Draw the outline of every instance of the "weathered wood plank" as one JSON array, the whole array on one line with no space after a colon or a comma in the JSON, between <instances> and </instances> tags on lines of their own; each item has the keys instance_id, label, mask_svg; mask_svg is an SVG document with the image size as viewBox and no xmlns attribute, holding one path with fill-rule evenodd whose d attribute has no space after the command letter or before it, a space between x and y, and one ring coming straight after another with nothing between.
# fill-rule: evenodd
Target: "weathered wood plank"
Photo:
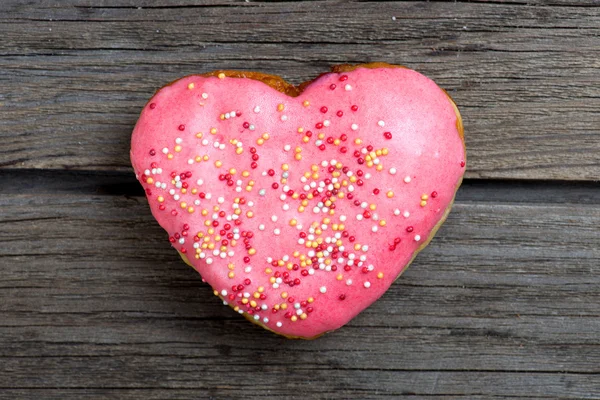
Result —
<instances>
[{"instance_id":1,"label":"weathered wood plank","mask_svg":"<svg viewBox=\"0 0 600 400\"><path fill-rule=\"evenodd\" d=\"M538 5L479 3L374 2L370 3L307 2L284 3L178 2L176 6L165 6L162 2L96 1L40 2L35 7L13 0L0 4L0 77L3 89L0 98L0 165L9 168L56 168L128 171L128 140L140 108L157 87L180 76L224 67L277 73L294 82L310 79L334 63L379 60L407 65L429 75L449 91L459 104L465 119L470 165L466 176L473 178L600 180L600 77L597 61L600 55L600 16L598 2L527 2Z\"/></svg>"},{"instance_id":2,"label":"weathered wood plank","mask_svg":"<svg viewBox=\"0 0 600 400\"><path fill-rule=\"evenodd\" d=\"M0 396L34 397L35 389L49 389L49 399L86 392L88 397L115 398L252 398L263 395L267 398L363 398L415 396L426 398L600 398L600 272L597 268L600 263L600 208L598 204L531 204L527 202L459 202L436 238L387 294L344 328L314 341L289 341L255 327L220 304L192 270L184 265L166 241L166 236L151 218L143 197L39 194L3 194L0 198L0 386Z\"/></svg>"}]
</instances>

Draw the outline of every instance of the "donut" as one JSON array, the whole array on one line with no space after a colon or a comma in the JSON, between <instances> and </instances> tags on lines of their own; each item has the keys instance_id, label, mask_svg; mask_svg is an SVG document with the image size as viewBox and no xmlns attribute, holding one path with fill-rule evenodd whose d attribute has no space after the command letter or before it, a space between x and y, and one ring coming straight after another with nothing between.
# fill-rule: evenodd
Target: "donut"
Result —
<instances>
[{"instance_id":1,"label":"donut","mask_svg":"<svg viewBox=\"0 0 600 400\"><path fill-rule=\"evenodd\" d=\"M151 212L185 262L195 269L223 302L255 324L289 338L311 339L343 326L382 295L428 243L446 219L466 168L466 153L462 122L458 109L447 93L426 76L405 67L381 63L340 65L312 80L296 87L277 76L254 72L223 70L183 77L159 89L143 108L131 138L131 161L136 177L144 188Z\"/></svg>"}]
</instances>

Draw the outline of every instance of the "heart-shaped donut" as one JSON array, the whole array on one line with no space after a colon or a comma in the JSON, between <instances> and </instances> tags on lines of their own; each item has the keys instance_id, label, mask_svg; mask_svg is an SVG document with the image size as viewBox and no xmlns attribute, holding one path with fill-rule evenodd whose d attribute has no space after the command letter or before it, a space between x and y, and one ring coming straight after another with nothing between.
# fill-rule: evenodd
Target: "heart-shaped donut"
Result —
<instances>
[{"instance_id":1,"label":"heart-shaped donut","mask_svg":"<svg viewBox=\"0 0 600 400\"><path fill-rule=\"evenodd\" d=\"M312 338L342 326L381 296L434 235L447 216L465 169L466 156L461 118L452 99L430 79L410 69L383 63L335 66L332 72L296 87L273 75L233 71L222 71L184 77L160 89L145 106L133 132L131 158L136 175L144 187L153 214L185 261L198 271L223 301L248 319L276 333L295 338Z\"/></svg>"}]
</instances>

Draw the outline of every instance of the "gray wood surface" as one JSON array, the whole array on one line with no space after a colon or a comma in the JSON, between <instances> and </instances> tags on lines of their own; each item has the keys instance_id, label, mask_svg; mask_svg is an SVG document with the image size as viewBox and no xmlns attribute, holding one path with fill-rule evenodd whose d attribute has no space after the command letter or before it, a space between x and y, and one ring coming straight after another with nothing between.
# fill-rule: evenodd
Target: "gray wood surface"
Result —
<instances>
[{"instance_id":1,"label":"gray wood surface","mask_svg":"<svg viewBox=\"0 0 600 400\"><path fill-rule=\"evenodd\" d=\"M592 0L571 1L457 2L280 2L120 1L39 1L3 0L0 10L0 69L1 73L0 116L0 167L128 171L128 146L131 129L143 104L158 87L186 74L199 73L221 68L256 70L281 75L295 83L312 78L337 63L379 61L404 64L431 76L455 98L464 116L469 154L468 178L600 180L600 122L600 75L597 68L600 55L600 2Z\"/></svg>"},{"instance_id":2,"label":"gray wood surface","mask_svg":"<svg viewBox=\"0 0 600 400\"><path fill-rule=\"evenodd\" d=\"M311 2L107 0L0 0L0 399L436 399L600 399L600 63L600 0L527 0L452 2ZM404 64L428 74L451 92L464 114L470 167L450 217L431 244L383 297L345 327L314 341L286 340L252 325L218 301L197 274L183 263L152 216L128 162L129 136L141 106L159 85L186 74L224 68L260 70L281 75L296 83L313 77L333 64L377 60Z\"/></svg>"}]
</instances>

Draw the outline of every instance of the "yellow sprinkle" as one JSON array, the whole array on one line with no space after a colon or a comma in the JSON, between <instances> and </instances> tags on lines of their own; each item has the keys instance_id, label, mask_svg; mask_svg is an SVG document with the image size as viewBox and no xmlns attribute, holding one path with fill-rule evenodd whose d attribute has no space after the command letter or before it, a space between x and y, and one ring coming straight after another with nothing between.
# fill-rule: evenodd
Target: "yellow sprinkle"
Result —
<instances>
[{"instance_id":1,"label":"yellow sprinkle","mask_svg":"<svg viewBox=\"0 0 600 400\"><path fill-rule=\"evenodd\" d=\"M201 213L203 216L207 216L208 215L208 211L205 209L204 208L201 212Z\"/></svg>"},{"instance_id":2,"label":"yellow sprinkle","mask_svg":"<svg viewBox=\"0 0 600 400\"><path fill-rule=\"evenodd\" d=\"M377 275L378 280L379 279L382 279L384 276L385 275L381 272L380 271Z\"/></svg>"},{"instance_id":3,"label":"yellow sprinkle","mask_svg":"<svg viewBox=\"0 0 600 400\"><path fill-rule=\"evenodd\" d=\"M271 136L267 133L264 133L262 136L262 137L264 140L268 140L270 137Z\"/></svg>"},{"instance_id":4,"label":"yellow sprinkle","mask_svg":"<svg viewBox=\"0 0 600 400\"><path fill-rule=\"evenodd\" d=\"M285 299L288 297L288 293L286 292L282 292L281 295L282 298Z\"/></svg>"},{"instance_id":5,"label":"yellow sprinkle","mask_svg":"<svg viewBox=\"0 0 600 400\"><path fill-rule=\"evenodd\" d=\"M298 146L298 147L295 148L295 152L297 153L301 153L302 152L302 148Z\"/></svg>"},{"instance_id":6,"label":"yellow sprinkle","mask_svg":"<svg viewBox=\"0 0 600 400\"><path fill-rule=\"evenodd\" d=\"M394 195L393 190L392 192L391 190L387 192L387 196L388 198L392 198Z\"/></svg>"},{"instance_id":7,"label":"yellow sprinkle","mask_svg":"<svg viewBox=\"0 0 600 400\"><path fill-rule=\"evenodd\" d=\"M369 209L373 211L376 210L376 204L370 204L369 207Z\"/></svg>"},{"instance_id":8,"label":"yellow sprinkle","mask_svg":"<svg viewBox=\"0 0 600 400\"><path fill-rule=\"evenodd\" d=\"M269 267L265 269L265 273L267 274L271 274L272 273L272 269Z\"/></svg>"},{"instance_id":9,"label":"yellow sprinkle","mask_svg":"<svg viewBox=\"0 0 600 400\"><path fill-rule=\"evenodd\" d=\"M243 153L243 148L239 147L237 149L236 147L235 153L239 155Z\"/></svg>"},{"instance_id":10,"label":"yellow sprinkle","mask_svg":"<svg viewBox=\"0 0 600 400\"><path fill-rule=\"evenodd\" d=\"M289 169L289 165L287 164L282 164L281 168L282 168L283 171L288 171Z\"/></svg>"},{"instance_id":11,"label":"yellow sprinkle","mask_svg":"<svg viewBox=\"0 0 600 400\"><path fill-rule=\"evenodd\" d=\"M191 90L194 89L194 85L195 87L194 83L189 83L187 87L190 91Z\"/></svg>"},{"instance_id":12,"label":"yellow sprinkle","mask_svg":"<svg viewBox=\"0 0 600 400\"><path fill-rule=\"evenodd\" d=\"M377 172L378 171L382 171L383 170L383 166L382 164L378 164L376 167Z\"/></svg>"},{"instance_id":13,"label":"yellow sprinkle","mask_svg":"<svg viewBox=\"0 0 600 400\"><path fill-rule=\"evenodd\" d=\"M383 148L382 151L382 155L387 155L389 151L387 148Z\"/></svg>"},{"instance_id":14,"label":"yellow sprinkle","mask_svg":"<svg viewBox=\"0 0 600 400\"><path fill-rule=\"evenodd\" d=\"M424 200L420 202L421 207L425 207L427 204L428 203Z\"/></svg>"},{"instance_id":15,"label":"yellow sprinkle","mask_svg":"<svg viewBox=\"0 0 600 400\"><path fill-rule=\"evenodd\" d=\"M246 215L248 218L252 218L254 215L252 211L247 211Z\"/></svg>"},{"instance_id":16,"label":"yellow sprinkle","mask_svg":"<svg viewBox=\"0 0 600 400\"><path fill-rule=\"evenodd\" d=\"M359 244L355 244L354 247L354 249L358 251L359 250L361 249L361 245Z\"/></svg>"},{"instance_id":17,"label":"yellow sprinkle","mask_svg":"<svg viewBox=\"0 0 600 400\"><path fill-rule=\"evenodd\" d=\"M196 156L195 159L196 162L200 162L202 161L202 157L200 156Z\"/></svg>"},{"instance_id":18,"label":"yellow sprinkle","mask_svg":"<svg viewBox=\"0 0 600 400\"><path fill-rule=\"evenodd\" d=\"M325 138L325 134L323 133L319 133L318 135L318 139L322 139L321 140Z\"/></svg>"},{"instance_id":19,"label":"yellow sprinkle","mask_svg":"<svg viewBox=\"0 0 600 400\"><path fill-rule=\"evenodd\" d=\"M304 128L303 127L299 127L297 130L298 133L302 133L304 132Z\"/></svg>"},{"instance_id":20,"label":"yellow sprinkle","mask_svg":"<svg viewBox=\"0 0 600 400\"><path fill-rule=\"evenodd\" d=\"M242 300L242 304L247 304L248 303L248 299L247 298L243 298Z\"/></svg>"},{"instance_id":21,"label":"yellow sprinkle","mask_svg":"<svg viewBox=\"0 0 600 400\"><path fill-rule=\"evenodd\" d=\"M225 120L225 114L221 114L219 118L222 120Z\"/></svg>"},{"instance_id":22,"label":"yellow sprinkle","mask_svg":"<svg viewBox=\"0 0 600 400\"><path fill-rule=\"evenodd\" d=\"M386 226L386 222L385 220L381 220L379 223L379 225L383 227L384 226Z\"/></svg>"},{"instance_id":23,"label":"yellow sprinkle","mask_svg":"<svg viewBox=\"0 0 600 400\"><path fill-rule=\"evenodd\" d=\"M428 195L427 194L423 194L421 197L422 200L426 200L428 199Z\"/></svg>"},{"instance_id":24,"label":"yellow sprinkle","mask_svg":"<svg viewBox=\"0 0 600 400\"><path fill-rule=\"evenodd\" d=\"M256 142L258 146L259 145L260 146L264 144L264 139L260 138L258 138Z\"/></svg>"},{"instance_id":25,"label":"yellow sprinkle","mask_svg":"<svg viewBox=\"0 0 600 400\"><path fill-rule=\"evenodd\" d=\"M187 207L187 203L185 202L181 202L180 204L181 208L185 208Z\"/></svg>"},{"instance_id":26,"label":"yellow sprinkle","mask_svg":"<svg viewBox=\"0 0 600 400\"><path fill-rule=\"evenodd\" d=\"M307 300L308 303L310 303L314 302L314 298L313 297L309 297Z\"/></svg>"},{"instance_id":27,"label":"yellow sprinkle","mask_svg":"<svg viewBox=\"0 0 600 400\"><path fill-rule=\"evenodd\" d=\"M341 140L339 139L335 139L334 141L334 145L338 146L341 142Z\"/></svg>"},{"instance_id":28,"label":"yellow sprinkle","mask_svg":"<svg viewBox=\"0 0 600 400\"><path fill-rule=\"evenodd\" d=\"M181 191L182 195L183 194L187 193L187 189L186 188L182 188Z\"/></svg>"},{"instance_id":29,"label":"yellow sprinkle","mask_svg":"<svg viewBox=\"0 0 600 400\"><path fill-rule=\"evenodd\" d=\"M248 254L251 255L257 254L256 253L256 249L252 248L248 250Z\"/></svg>"},{"instance_id":30,"label":"yellow sprinkle","mask_svg":"<svg viewBox=\"0 0 600 400\"><path fill-rule=\"evenodd\" d=\"M338 274L336 277L336 278L338 281L343 279L343 275L342 274Z\"/></svg>"},{"instance_id":31,"label":"yellow sprinkle","mask_svg":"<svg viewBox=\"0 0 600 400\"><path fill-rule=\"evenodd\" d=\"M305 313L304 313L300 315L300 319L304 320L309 316Z\"/></svg>"},{"instance_id":32,"label":"yellow sprinkle","mask_svg":"<svg viewBox=\"0 0 600 400\"><path fill-rule=\"evenodd\" d=\"M256 307L257 305L256 301L252 300L251 302L250 300L250 306L252 307ZM257 296L260 297L260 296L261 295Z\"/></svg>"},{"instance_id":33,"label":"yellow sprinkle","mask_svg":"<svg viewBox=\"0 0 600 400\"><path fill-rule=\"evenodd\" d=\"M214 167L220 168L222 166L222 162L218 160L216 161L215 161L214 165L216 166Z\"/></svg>"},{"instance_id":34,"label":"yellow sprinkle","mask_svg":"<svg viewBox=\"0 0 600 400\"><path fill-rule=\"evenodd\" d=\"M187 211L189 212L187 213L192 213L194 212L194 208L190 206Z\"/></svg>"},{"instance_id":35,"label":"yellow sprinkle","mask_svg":"<svg viewBox=\"0 0 600 400\"><path fill-rule=\"evenodd\" d=\"M356 138L354 141L355 144L358 145L362 144L362 140L360 138Z\"/></svg>"},{"instance_id":36,"label":"yellow sprinkle","mask_svg":"<svg viewBox=\"0 0 600 400\"><path fill-rule=\"evenodd\" d=\"M280 306L280 307L282 310L286 310L288 307L289 306L285 303L282 303Z\"/></svg>"},{"instance_id":37,"label":"yellow sprinkle","mask_svg":"<svg viewBox=\"0 0 600 400\"><path fill-rule=\"evenodd\" d=\"M164 201L164 197L163 196L159 196L157 199L159 203L162 203Z\"/></svg>"},{"instance_id":38,"label":"yellow sprinkle","mask_svg":"<svg viewBox=\"0 0 600 400\"><path fill-rule=\"evenodd\" d=\"M294 314L291 318L292 323L293 322L296 322L298 319L299 318L295 315Z\"/></svg>"},{"instance_id":39,"label":"yellow sprinkle","mask_svg":"<svg viewBox=\"0 0 600 400\"><path fill-rule=\"evenodd\" d=\"M210 133L214 135L217 133L217 128L214 128L214 127L210 129Z\"/></svg>"},{"instance_id":40,"label":"yellow sprinkle","mask_svg":"<svg viewBox=\"0 0 600 400\"><path fill-rule=\"evenodd\" d=\"M259 286L257 289L257 290L259 293L263 293L265 289L264 288L263 286Z\"/></svg>"},{"instance_id":41,"label":"yellow sprinkle","mask_svg":"<svg viewBox=\"0 0 600 400\"><path fill-rule=\"evenodd\" d=\"M202 138L203 137L203 133L202 132L198 132L195 136L198 138Z\"/></svg>"},{"instance_id":42,"label":"yellow sprinkle","mask_svg":"<svg viewBox=\"0 0 600 400\"><path fill-rule=\"evenodd\" d=\"M209 160L209 156L208 155L204 155L203 157L203 161L208 161Z\"/></svg>"},{"instance_id":43,"label":"yellow sprinkle","mask_svg":"<svg viewBox=\"0 0 600 400\"><path fill-rule=\"evenodd\" d=\"M297 225L297 221L296 219L292 219L291 221L290 219L289 225L291 226L295 226Z\"/></svg>"},{"instance_id":44,"label":"yellow sprinkle","mask_svg":"<svg viewBox=\"0 0 600 400\"><path fill-rule=\"evenodd\" d=\"M294 159L298 161L302 160L302 155L298 153L296 154L295 154L294 158L296 158Z\"/></svg>"},{"instance_id":45,"label":"yellow sprinkle","mask_svg":"<svg viewBox=\"0 0 600 400\"><path fill-rule=\"evenodd\" d=\"M172 156L174 155L169 153L167 156L168 159L173 159L174 156Z\"/></svg>"},{"instance_id":46,"label":"yellow sprinkle","mask_svg":"<svg viewBox=\"0 0 600 400\"><path fill-rule=\"evenodd\" d=\"M308 143L310 139L308 138L310 137L304 136L302 139L302 140L304 143Z\"/></svg>"},{"instance_id":47,"label":"yellow sprinkle","mask_svg":"<svg viewBox=\"0 0 600 400\"><path fill-rule=\"evenodd\" d=\"M242 174L243 177L248 177L250 175L249 171L243 171Z\"/></svg>"},{"instance_id":48,"label":"yellow sprinkle","mask_svg":"<svg viewBox=\"0 0 600 400\"><path fill-rule=\"evenodd\" d=\"M223 73L219 73L218 76L219 79L223 79L227 76Z\"/></svg>"},{"instance_id":49,"label":"yellow sprinkle","mask_svg":"<svg viewBox=\"0 0 600 400\"><path fill-rule=\"evenodd\" d=\"M283 103L281 103L277 105L277 110L281 112L282 111L286 108L285 107Z\"/></svg>"}]
</instances>

